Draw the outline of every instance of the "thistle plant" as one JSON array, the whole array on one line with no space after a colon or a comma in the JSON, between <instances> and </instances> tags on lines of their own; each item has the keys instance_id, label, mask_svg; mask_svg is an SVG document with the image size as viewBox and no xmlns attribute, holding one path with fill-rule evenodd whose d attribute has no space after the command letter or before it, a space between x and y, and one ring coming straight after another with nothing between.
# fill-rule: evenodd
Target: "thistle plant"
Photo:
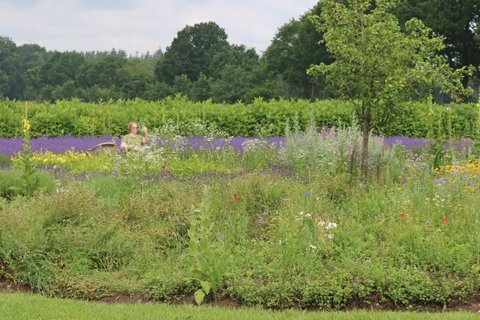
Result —
<instances>
[{"instance_id":1,"label":"thistle plant","mask_svg":"<svg viewBox=\"0 0 480 320\"><path fill-rule=\"evenodd\" d=\"M210 211L208 188L204 190L204 200L200 209L195 209L188 232L189 241L188 246L188 257L186 261L189 266L191 278L200 284L200 288L194 293L196 303L199 305L203 303L211 291L218 289L222 281L225 270L225 257L224 255L225 249L221 234L215 231L215 223Z\"/></svg>"},{"instance_id":2,"label":"thistle plant","mask_svg":"<svg viewBox=\"0 0 480 320\"><path fill-rule=\"evenodd\" d=\"M427 139L431 141L428 146L428 155L429 153L431 167L435 169L440 167L444 163L445 157L445 146L444 148L445 140L443 135L442 120L442 113L438 121L438 128L435 134L434 124L433 96L430 92L427 103L429 107L428 116L428 128Z\"/></svg>"}]
</instances>

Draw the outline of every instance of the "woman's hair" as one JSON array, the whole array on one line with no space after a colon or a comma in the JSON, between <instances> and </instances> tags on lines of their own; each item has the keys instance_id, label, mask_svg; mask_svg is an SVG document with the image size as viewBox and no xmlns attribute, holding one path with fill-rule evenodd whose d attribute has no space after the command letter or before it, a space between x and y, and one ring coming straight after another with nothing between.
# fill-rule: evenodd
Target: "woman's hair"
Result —
<instances>
[{"instance_id":1,"label":"woman's hair","mask_svg":"<svg viewBox=\"0 0 480 320\"><path fill-rule=\"evenodd\" d=\"M131 132L131 128L135 125L138 126L137 122L133 121L128 124L128 128L129 132Z\"/></svg>"}]
</instances>

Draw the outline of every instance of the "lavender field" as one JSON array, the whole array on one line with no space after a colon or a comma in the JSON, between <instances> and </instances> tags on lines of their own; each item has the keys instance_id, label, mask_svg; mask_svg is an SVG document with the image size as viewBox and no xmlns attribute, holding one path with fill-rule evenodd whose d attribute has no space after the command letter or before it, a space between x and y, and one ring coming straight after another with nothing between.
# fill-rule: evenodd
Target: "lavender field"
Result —
<instances>
[{"instance_id":1,"label":"lavender field","mask_svg":"<svg viewBox=\"0 0 480 320\"><path fill-rule=\"evenodd\" d=\"M219 150L229 146L241 151L244 145L259 142L270 145L277 148L283 147L286 139L281 137L261 138L246 138L242 137L224 138L217 138L211 139L203 137L180 137L171 139L158 139L158 147L164 147L167 145L185 149L191 148L196 151L200 150L201 148L209 150ZM60 136L58 137L46 137L34 138L30 140L32 151L37 152L48 151L56 153L63 153L70 150L81 151L85 151L94 147L98 144L108 142L115 142L119 148L121 138L109 136L97 137L84 137ZM0 154L7 156L12 156L22 151L23 140L19 138L0 138Z\"/></svg>"},{"instance_id":2,"label":"lavender field","mask_svg":"<svg viewBox=\"0 0 480 320\"><path fill-rule=\"evenodd\" d=\"M203 137L180 137L175 139L157 139L159 147L174 144L174 147L185 149L191 148L196 151L202 148L209 150L218 150L230 146L237 150L242 151L244 146L259 143L266 144L276 148L285 147L285 137L253 138L238 137L226 138L216 138L212 139ZM58 136L60 137L43 137L31 139L31 147L33 152L43 152L48 151L56 153L63 153L70 150L81 151L85 151L94 147L98 144L108 142L113 142L120 146L120 138L111 136L93 137ZM404 146L406 150L420 150L430 142L426 139L404 137L389 137L383 139L385 147L390 147L395 144L400 144ZM0 154L6 156L12 156L22 151L23 140L20 138L0 138ZM463 139L455 142L454 146L456 150L462 150L473 147L473 140L469 139ZM445 147L450 147L447 143Z\"/></svg>"}]
</instances>

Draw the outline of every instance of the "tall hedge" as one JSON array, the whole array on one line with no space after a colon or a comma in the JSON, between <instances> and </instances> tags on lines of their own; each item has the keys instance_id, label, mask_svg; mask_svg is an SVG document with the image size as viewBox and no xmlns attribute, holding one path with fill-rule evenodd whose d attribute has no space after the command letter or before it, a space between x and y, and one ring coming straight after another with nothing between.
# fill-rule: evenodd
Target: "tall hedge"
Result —
<instances>
[{"instance_id":1,"label":"tall hedge","mask_svg":"<svg viewBox=\"0 0 480 320\"><path fill-rule=\"evenodd\" d=\"M249 104L240 103L232 104L218 104L210 101L200 102L193 102L181 97L176 97L154 102L135 100L101 102L96 104L83 103L78 100L65 100L54 103L40 103L8 101L0 101L0 137L20 137L22 132L21 119L27 107L32 126L31 131L33 137L66 135L83 136L121 135L125 133L128 122L134 120L144 123L150 128L160 127L169 121L187 122L193 119L197 119L214 124L220 129L232 136L254 136L258 134L258 128L265 127L271 135L280 136L284 134L286 123L291 122L296 118L300 127L304 128L312 117L319 126L338 126L352 123L353 102L334 100L322 100L311 102L303 100L276 100L266 101L258 99ZM375 129L376 132L388 136L425 137L429 127L440 128L446 133L449 129L454 137L473 137L476 129L476 104L462 104L436 105L432 116L429 116L427 104L418 103L405 103L403 113L399 115L387 126Z\"/></svg>"}]
</instances>

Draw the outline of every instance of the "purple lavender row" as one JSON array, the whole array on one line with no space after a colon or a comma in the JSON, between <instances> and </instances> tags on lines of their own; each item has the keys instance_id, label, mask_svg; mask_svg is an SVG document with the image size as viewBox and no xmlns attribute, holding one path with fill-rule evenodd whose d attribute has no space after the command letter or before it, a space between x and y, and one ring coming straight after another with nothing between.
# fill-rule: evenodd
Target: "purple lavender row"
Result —
<instances>
[{"instance_id":1,"label":"purple lavender row","mask_svg":"<svg viewBox=\"0 0 480 320\"><path fill-rule=\"evenodd\" d=\"M168 146L177 149L183 149L192 148L197 151L202 148L219 150L224 148L230 146L237 150L242 151L246 145L268 145L277 148L283 147L285 143L285 138L281 137L259 138L254 138L234 137L230 139L221 138L209 139L202 137L187 137L179 139L160 139L159 146ZM57 153L63 153L73 148L76 151L84 151L92 148L101 143L108 142L115 142L119 147L120 139L111 136L95 137L84 137L62 136L58 137L43 137L31 139L31 147L34 152L49 151ZM429 143L427 139L419 139L404 137L391 137L383 139L385 146L389 147L397 143L401 144L408 150L418 150L424 147ZM10 139L4 138L0 138L0 154L10 156L22 151L23 140L19 138ZM455 149L462 150L473 147L473 141L469 139L463 139L455 142Z\"/></svg>"},{"instance_id":2,"label":"purple lavender row","mask_svg":"<svg viewBox=\"0 0 480 320\"><path fill-rule=\"evenodd\" d=\"M91 148L100 143L107 142L112 142L113 140L112 136L100 137L84 137L62 136L57 137L46 137L32 138L30 141L32 151L36 152L45 151L49 151L57 153L63 153L74 148L75 151L83 151ZM0 154L11 156L23 150L23 139L19 138L14 138L10 139L6 138L0 138Z\"/></svg>"},{"instance_id":3,"label":"purple lavender row","mask_svg":"<svg viewBox=\"0 0 480 320\"><path fill-rule=\"evenodd\" d=\"M396 137L392 137L384 138L384 142L385 146L391 147L395 144L400 144L404 146L406 150L414 151L419 150L427 146L427 145L432 142L428 139L423 139L404 137ZM452 147L458 151L462 151L466 149L474 148L474 141L470 139L463 138L455 141ZM450 148L451 141L447 141L445 145L446 148Z\"/></svg>"},{"instance_id":4,"label":"purple lavender row","mask_svg":"<svg viewBox=\"0 0 480 320\"><path fill-rule=\"evenodd\" d=\"M180 140L179 143L175 143L175 138L169 139L161 140L159 144L160 147L169 145L175 149L186 149L191 148L197 151L201 149L216 150L220 150L229 146L239 151L243 151L248 145L253 146L270 146L276 148L280 148L284 146L285 142L285 138L281 137L255 138L238 137L228 138L218 138L210 139L203 137L185 137Z\"/></svg>"},{"instance_id":5,"label":"purple lavender row","mask_svg":"<svg viewBox=\"0 0 480 320\"><path fill-rule=\"evenodd\" d=\"M212 149L219 150L229 146L241 151L247 143L258 144L262 143L277 148L283 147L285 139L281 137L261 138L251 138L235 137L230 139L222 138L216 138L211 140L203 137L186 137L179 139L174 138L170 139L160 139L159 146L164 147L168 146L178 150L183 149L192 148L197 151L201 149ZM58 137L48 137L32 138L30 142L32 151L36 152L49 151L56 153L63 153L69 150L81 151L85 151L94 147L98 144L108 142L115 142L119 147L120 143L120 139L109 136L99 137L83 137L62 136ZM0 154L8 156L12 156L23 150L23 140L19 138L0 138Z\"/></svg>"}]
</instances>

